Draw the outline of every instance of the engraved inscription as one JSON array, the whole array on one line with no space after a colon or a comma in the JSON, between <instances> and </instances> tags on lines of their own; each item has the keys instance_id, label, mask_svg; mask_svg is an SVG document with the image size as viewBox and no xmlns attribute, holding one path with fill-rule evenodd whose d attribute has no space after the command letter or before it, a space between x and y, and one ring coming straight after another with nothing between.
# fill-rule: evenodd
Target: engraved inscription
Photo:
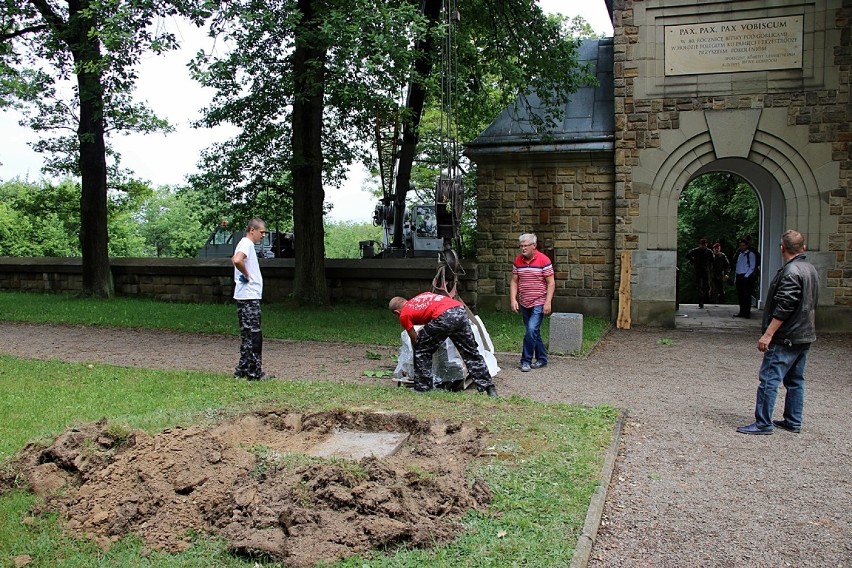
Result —
<instances>
[{"instance_id":1,"label":"engraved inscription","mask_svg":"<svg viewBox=\"0 0 852 568\"><path fill-rule=\"evenodd\" d=\"M665 63L666 75L680 75L802 68L803 16L786 16L762 19L670 26L665 26Z\"/></svg>"}]
</instances>

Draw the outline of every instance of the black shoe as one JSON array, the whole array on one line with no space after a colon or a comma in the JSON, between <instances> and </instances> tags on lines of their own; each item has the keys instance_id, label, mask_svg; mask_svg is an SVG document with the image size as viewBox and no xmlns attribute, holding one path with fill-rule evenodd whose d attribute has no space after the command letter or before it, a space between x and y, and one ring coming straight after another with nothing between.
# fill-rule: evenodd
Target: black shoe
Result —
<instances>
[{"instance_id":1,"label":"black shoe","mask_svg":"<svg viewBox=\"0 0 852 568\"><path fill-rule=\"evenodd\" d=\"M496 387L493 385L486 388L485 393L490 397L498 397L497 390L496 392Z\"/></svg>"},{"instance_id":2,"label":"black shoe","mask_svg":"<svg viewBox=\"0 0 852 568\"><path fill-rule=\"evenodd\" d=\"M536 360L535 362L531 363L530 368L533 369L539 369L543 368L547 366L547 362L539 361L541 360Z\"/></svg>"},{"instance_id":3,"label":"black shoe","mask_svg":"<svg viewBox=\"0 0 852 568\"><path fill-rule=\"evenodd\" d=\"M702 304L700 304L698 305L699 309L703 309L704 307L704 305Z\"/></svg>"},{"instance_id":4,"label":"black shoe","mask_svg":"<svg viewBox=\"0 0 852 568\"><path fill-rule=\"evenodd\" d=\"M735 430L739 433L755 435L769 435L773 434L773 428L761 427L757 423L753 423L748 425L739 427Z\"/></svg>"},{"instance_id":5,"label":"black shoe","mask_svg":"<svg viewBox=\"0 0 852 568\"><path fill-rule=\"evenodd\" d=\"M801 426L795 426L785 420L773 420L773 424L778 427L785 430L795 433L801 433Z\"/></svg>"}]
</instances>

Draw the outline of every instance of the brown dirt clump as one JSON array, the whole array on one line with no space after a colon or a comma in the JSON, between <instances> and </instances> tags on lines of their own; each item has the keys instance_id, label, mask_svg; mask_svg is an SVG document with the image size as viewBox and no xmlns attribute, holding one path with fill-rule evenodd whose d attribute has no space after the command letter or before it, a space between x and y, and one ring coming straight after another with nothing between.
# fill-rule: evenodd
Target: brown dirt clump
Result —
<instances>
[{"instance_id":1,"label":"brown dirt clump","mask_svg":"<svg viewBox=\"0 0 852 568\"><path fill-rule=\"evenodd\" d=\"M426 546L452 539L460 530L459 518L466 511L489 503L492 494L481 480L468 483L466 465L481 452L483 431L464 425L440 421L424 422L405 414L339 411L310 414L271 411L242 415L210 427L169 428L152 437L140 431L122 432L103 421L65 431L47 448L29 444L14 462L18 478L26 480L31 490L46 497L40 508L59 511L68 530L92 539L105 548L129 533L139 534L149 548L175 553L191 546L192 533L224 537L232 553L277 560L292 566L307 566L377 549ZM337 431L409 433L408 440L395 455L381 458L370 456L359 460L311 457L310 450Z\"/></svg>"}]
</instances>

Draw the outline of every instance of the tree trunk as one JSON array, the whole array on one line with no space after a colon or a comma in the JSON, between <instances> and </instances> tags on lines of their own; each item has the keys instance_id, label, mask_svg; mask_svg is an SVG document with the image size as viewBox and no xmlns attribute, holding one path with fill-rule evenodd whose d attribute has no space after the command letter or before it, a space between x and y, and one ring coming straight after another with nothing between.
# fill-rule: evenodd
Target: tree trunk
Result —
<instances>
[{"instance_id":1,"label":"tree trunk","mask_svg":"<svg viewBox=\"0 0 852 568\"><path fill-rule=\"evenodd\" d=\"M78 138L80 146L79 163L82 189L80 206L82 267L82 288L84 296L111 297L114 291L108 253L107 209L107 174L104 132L104 91L100 69L101 61L100 45L97 38L88 34L96 23L86 12L89 7L89 0L69 0L69 19L66 38L78 69L77 75L80 103Z\"/></svg>"},{"instance_id":2,"label":"tree trunk","mask_svg":"<svg viewBox=\"0 0 852 568\"><path fill-rule=\"evenodd\" d=\"M403 231L406 196L409 190L412 169L419 139L419 127L426 96L426 88L423 83L432 71L435 46L432 40L434 28L437 24L441 8L441 0L424 0L421 4L423 14L428 18L429 26L424 38L416 42L413 48L416 55L414 66L416 77L409 86L406 103L409 118L403 126L401 147L400 145L394 197L394 232L392 237L391 248L404 248Z\"/></svg>"},{"instance_id":3,"label":"tree trunk","mask_svg":"<svg viewBox=\"0 0 852 568\"><path fill-rule=\"evenodd\" d=\"M318 23L315 19L314 0L298 0L297 6L303 16L295 31L295 48L293 56L294 91L292 138L293 161L292 166L293 190L293 207L295 242L295 270L293 295L297 302L308 305L329 305L329 296L325 273L325 263L323 214L324 192L322 177L323 158L322 145L324 77L327 48L323 45L318 45Z\"/></svg>"}]
</instances>

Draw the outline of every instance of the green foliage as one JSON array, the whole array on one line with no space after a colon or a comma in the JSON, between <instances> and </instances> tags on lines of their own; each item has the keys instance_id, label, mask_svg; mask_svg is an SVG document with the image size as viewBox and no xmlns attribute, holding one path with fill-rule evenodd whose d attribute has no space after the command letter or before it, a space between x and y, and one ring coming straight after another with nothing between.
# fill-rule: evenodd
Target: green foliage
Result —
<instances>
[{"instance_id":1,"label":"green foliage","mask_svg":"<svg viewBox=\"0 0 852 568\"><path fill-rule=\"evenodd\" d=\"M366 377L377 378L384 378L393 376L393 372L388 370L368 370L363 373Z\"/></svg>"},{"instance_id":2,"label":"green foliage","mask_svg":"<svg viewBox=\"0 0 852 568\"><path fill-rule=\"evenodd\" d=\"M256 457L256 465L250 473L251 477L261 477L269 471L275 469L281 461L281 452L273 450L264 445L260 444L249 447L248 451Z\"/></svg>"},{"instance_id":3,"label":"green foliage","mask_svg":"<svg viewBox=\"0 0 852 568\"><path fill-rule=\"evenodd\" d=\"M199 249L203 246L208 236L210 225L202 222L201 217L203 212L196 208L197 199L192 189L188 188L178 189L166 187L161 187L142 203L138 215L140 232L144 236L146 247L146 256L169 257L194 257Z\"/></svg>"},{"instance_id":4,"label":"green foliage","mask_svg":"<svg viewBox=\"0 0 852 568\"><path fill-rule=\"evenodd\" d=\"M109 255L113 257L172 256L192 257L203 244L208 232L199 220L201 212L195 205L197 199L190 189L173 189L166 187L154 190L139 181L125 184L125 191L111 194L108 204ZM68 179L55 184L45 179L35 183L15 179L0 183L0 256L67 257L80 256L80 184Z\"/></svg>"},{"instance_id":5,"label":"green foliage","mask_svg":"<svg viewBox=\"0 0 852 568\"><path fill-rule=\"evenodd\" d=\"M744 235L758 235L760 209L755 191L745 180L733 174L717 172L703 175L690 182L681 194L678 204L678 261L679 273L678 296L680 303L697 303L698 298L694 283L694 269L685 257L687 252L698 245L699 238L708 239L708 246L719 241L722 250L731 261L737 248L737 240ZM728 293L726 297L735 298L735 294Z\"/></svg>"},{"instance_id":6,"label":"green foliage","mask_svg":"<svg viewBox=\"0 0 852 568\"><path fill-rule=\"evenodd\" d=\"M80 228L79 213L80 186L68 179L55 185L47 181L36 183L13 180L0 184L0 217L6 222L0 223L0 253L4 256L80 256L79 232Z\"/></svg>"},{"instance_id":7,"label":"green foliage","mask_svg":"<svg viewBox=\"0 0 852 568\"><path fill-rule=\"evenodd\" d=\"M91 141L78 139L80 103L102 98L105 132L150 132L171 130L169 124L155 115L146 105L133 101L132 94L137 76L136 67L143 53L157 54L177 48L177 37L163 27L150 25L154 17L184 14L198 23L205 13L200 3L185 1L166 3L148 0L126 4L105 0L91 0L81 3L55 4L26 0L0 3L0 21L4 22L0 35L0 79L5 88L0 91L5 103L16 107L25 113L27 126L45 135L33 148L46 154L46 171L59 176L80 174L80 143ZM121 173L118 167L119 157L106 148L105 155L112 158L112 179L116 188ZM67 82L73 77L94 79L81 81L72 90Z\"/></svg>"},{"instance_id":8,"label":"green foliage","mask_svg":"<svg viewBox=\"0 0 852 568\"><path fill-rule=\"evenodd\" d=\"M360 251L359 242L369 240L381 242L382 238L382 229L370 223L360 223L341 221L339 222L326 222L324 234L326 258L335 259L345 259L360 258Z\"/></svg>"}]
</instances>

